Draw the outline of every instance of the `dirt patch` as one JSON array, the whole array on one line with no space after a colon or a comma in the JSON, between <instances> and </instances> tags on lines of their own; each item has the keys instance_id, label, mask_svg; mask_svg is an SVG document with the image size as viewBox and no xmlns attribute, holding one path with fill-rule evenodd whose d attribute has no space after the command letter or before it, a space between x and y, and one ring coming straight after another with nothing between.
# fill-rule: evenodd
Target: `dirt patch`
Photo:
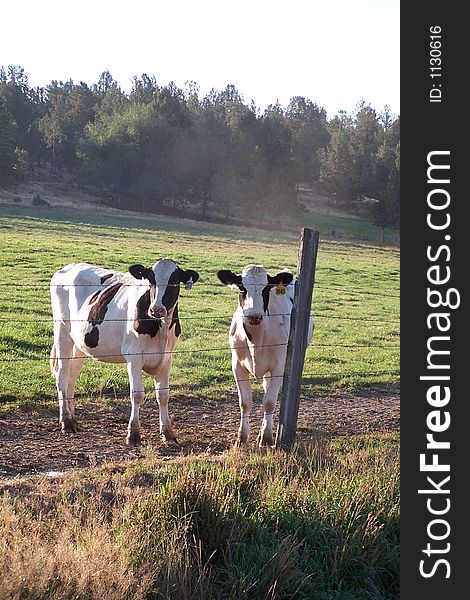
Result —
<instances>
[{"instance_id":1,"label":"dirt patch","mask_svg":"<svg viewBox=\"0 0 470 600\"><path fill-rule=\"evenodd\" d=\"M218 454L230 447L235 439L239 421L239 412L236 398L222 400L219 405L206 404L199 398L174 396L171 400L170 411L179 445L163 443L159 434L158 408L154 402L149 401L141 408L141 420L143 444L141 449L130 448L124 443L130 410L128 401L109 403L95 401L77 403L76 412L82 431L72 435L62 435L57 422L57 410L43 407L9 413L0 417L0 478L6 478L68 470L137 459L150 451L164 461L178 456L206 452ZM298 423L298 439L302 440L343 435L353 435L399 430L399 396L370 390L367 394L355 395L343 394L334 396L302 397ZM251 418L252 436L251 444L255 444L262 418L262 408L259 399L254 404Z\"/></svg>"}]
</instances>

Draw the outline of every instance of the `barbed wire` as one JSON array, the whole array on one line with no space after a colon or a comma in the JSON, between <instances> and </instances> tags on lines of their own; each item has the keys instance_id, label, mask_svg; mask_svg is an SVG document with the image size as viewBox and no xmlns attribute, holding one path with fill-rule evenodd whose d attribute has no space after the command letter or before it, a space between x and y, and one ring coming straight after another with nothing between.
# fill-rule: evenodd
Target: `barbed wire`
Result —
<instances>
[{"instance_id":1,"label":"barbed wire","mask_svg":"<svg viewBox=\"0 0 470 600\"><path fill-rule=\"evenodd\" d=\"M326 376L319 374L308 373L302 375L302 379L315 379L319 380L330 379L340 379L353 376L369 377L373 376L392 375L400 375L400 370L382 370L384 371L333 373ZM114 398L124 397L129 398L131 394L131 390L123 391L112 391L94 390L89 393L81 392L74 394L74 398L70 398L65 397L64 400L79 399L85 398L92 399L95 395L99 398L107 397ZM234 381L238 383L249 382L261 383L263 379L268 379L283 378L284 374L278 375L263 376L258 378L254 376L247 378L235 378L227 376L231 384ZM199 388L213 387L213 384L174 384L170 386L159 386L158 390L163 391L176 390L179 388ZM155 395L155 389L133 390L133 394L141 393L151 396ZM301 383L302 388L309 388L318 387L318 383L311 383L303 381ZM221 385L227 385L229 382L216 382Z\"/></svg>"},{"instance_id":2,"label":"barbed wire","mask_svg":"<svg viewBox=\"0 0 470 600\"><path fill-rule=\"evenodd\" d=\"M142 322L151 322L160 321L166 319L172 319L173 321L192 320L199 320L203 317L211 319L221 319L246 318L242 315L235 315L231 316L223 315L207 315L204 313L199 313L193 316L174 317L170 315L163 318L154 318L150 317L144 318L139 317L138 320ZM53 319L51 314L51 318L43 319L16 320L0 318L0 322L22 323L26 322L30 323L43 322L52 323L56 322L65 323L82 322L91 323L90 319ZM137 317L130 317L132 318L112 319L105 318L105 322L134 322ZM267 315L263 315L263 318L268 317L290 316L292 313L275 313Z\"/></svg>"},{"instance_id":3,"label":"barbed wire","mask_svg":"<svg viewBox=\"0 0 470 600\"><path fill-rule=\"evenodd\" d=\"M240 350L245 349L249 346L239 346L237 347L226 346L220 347L189 349L174 350L168 351L143 352L129 353L125 352L118 354L109 354L97 356L86 355L84 356L58 357L53 357L57 360L62 360L93 359L98 360L110 358L123 358L126 356L151 356L171 354L182 354L215 351ZM342 344L318 342L310 346L311 348L322 347L345 348L389 349L400 348L400 344L359 344L355 343L349 344ZM51 359L49 355L45 356L19 357L11 357L5 358L0 356L0 362L18 362L47 360ZM287 343L280 344L266 344L251 346L250 349L287 346Z\"/></svg>"},{"instance_id":4,"label":"barbed wire","mask_svg":"<svg viewBox=\"0 0 470 600\"><path fill-rule=\"evenodd\" d=\"M171 354L181 354L197 352L202 352L226 350L236 350L245 348L243 347L235 347L225 346L223 347L201 348L193 349L171 350L167 350L148 352L137 352L133 353L129 352L125 352L118 354L108 354L97 356L86 355L67 357L54 357L55 360L73 360L87 358L98 360L105 358L115 358L129 356L157 356ZM0 362L12 362L32 360L49 360L51 356L24 357L14 357L10 359L6 358L0 357ZM251 348L257 348L278 347L287 346L287 343L283 343L279 344L264 344L253 346Z\"/></svg>"},{"instance_id":5,"label":"barbed wire","mask_svg":"<svg viewBox=\"0 0 470 600\"><path fill-rule=\"evenodd\" d=\"M330 379L342 379L353 376L368 377L379 377L383 375L400 375L400 370L390 370L365 372L358 371L354 371L343 373L331 373L327 375L322 375L318 373L304 373L302 376L301 388L317 388L319 383L310 383L302 380L305 379L315 379L319 380ZM109 397L110 398L130 398L131 394L131 390L123 391L112 391L94 390L89 393L81 392L74 394L73 398L69 398L65 397L64 400L68 400L86 398L92 399L95 395L99 398ZM260 377L251 376L243 379L232 377L227 373L227 383L221 381L215 382L221 385L235 382L240 383L248 382L261 384L264 379L282 379L285 375L264 375ZM198 384L196 386L183 383L157 387L159 391L165 391L197 387L202 389L210 385ZM155 395L155 387L154 389L132 390L133 394Z\"/></svg>"},{"instance_id":6,"label":"barbed wire","mask_svg":"<svg viewBox=\"0 0 470 600\"><path fill-rule=\"evenodd\" d=\"M100 288L104 289L114 284L120 283L122 287L139 287L148 288L151 283L125 283L111 278L102 283L80 283L58 284L51 284L46 281L38 281L33 284L29 283L5 282L0 282L0 287L38 288L42 287L52 288L50 287L61 288L87 287ZM399 299L401 295L391 294L385 294L381 292L361 289L354 289L325 285L315 282L314 293L319 287L321 290L340 291L348 294L371 295ZM222 291L226 286L220 283L214 282L204 282L198 281L193 285L208 287L214 287ZM156 286L169 287L181 287L184 292L184 284L159 282ZM272 284L262 283L250 283L250 285L265 287Z\"/></svg>"},{"instance_id":7,"label":"barbed wire","mask_svg":"<svg viewBox=\"0 0 470 600\"><path fill-rule=\"evenodd\" d=\"M372 322L399 325L400 321L393 321L382 319L375 319L364 317L357 317L345 316L329 315L325 313L317 313L309 315L314 319L323 318L339 320L347 320L363 322ZM20 319L0 318L0 323L52 323L59 322L63 323L86 322L91 322L87 319L53 319L52 316L40 319L36 318L28 319ZM174 321L199 320L203 317L209 319L225 319L230 320L234 318L246 318L242 315L235 315L230 316L224 315L209 315L205 313L198 313L193 316L171 317ZM263 318L270 317L279 317L290 316L292 313L274 313L263 315ZM136 317L121 319L106 319L106 322L133 322ZM159 319L149 317L147 318L139 318L139 321L154 321Z\"/></svg>"}]
</instances>

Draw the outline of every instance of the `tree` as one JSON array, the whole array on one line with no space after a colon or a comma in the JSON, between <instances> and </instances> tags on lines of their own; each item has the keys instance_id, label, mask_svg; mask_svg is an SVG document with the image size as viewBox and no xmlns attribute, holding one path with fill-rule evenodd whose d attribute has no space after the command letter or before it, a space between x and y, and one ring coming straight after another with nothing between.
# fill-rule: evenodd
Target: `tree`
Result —
<instances>
[{"instance_id":1,"label":"tree","mask_svg":"<svg viewBox=\"0 0 470 600\"><path fill-rule=\"evenodd\" d=\"M285 113L286 123L291 132L291 154L294 164L296 181L314 182L319 179L321 167L320 152L325 149L330 139L330 135L327 126L327 116L326 111L315 103L297 95L291 99Z\"/></svg>"},{"instance_id":2,"label":"tree","mask_svg":"<svg viewBox=\"0 0 470 600\"><path fill-rule=\"evenodd\" d=\"M379 193L379 185L376 175L376 167L377 155L383 135L383 130L380 125L376 112L370 105L366 105L364 101L361 101L358 106L355 119L355 125L351 139L355 158L355 193L357 197L362 196L366 196L376 198Z\"/></svg>"},{"instance_id":3,"label":"tree","mask_svg":"<svg viewBox=\"0 0 470 600\"><path fill-rule=\"evenodd\" d=\"M57 164L72 169L76 166L76 153L79 140L82 135L86 125L94 119L94 106L95 102L93 93L84 82L76 85L70 80L66 83L54 81L47 87L47 114L39 121L39 127L49 148L51 149L53 169L54 171Z\"/></svg>"},{"instance_id":4,"label":"tree","mask_svg":"<svg viewBox=\"0 0 470 600\"><path fill-rule=\"evenodd\" d=\"M129 101L126 95L121 89L118 83L113 78L109 71L104 71L100 76L98 82L91 87L92 91L97 103L94 110L98 116L105 114L111 114L119 112L123 112L128 105Z\"/></svg>"},{"instance_id":5,"label":"tree","mask_svg":"<svg viewBox=\"0 0 470 600\"><path fill-rule=\"evenodd\" d=\"M26 150L30 158L39 160L46 150L42 136L38 129L38 121L45 113L45 102L44 91L40 88L30 89L27 77L22 67L16 66L9 66L7 71L2 67L0 71L0 94L4 97L7 109L15 124L15 138L18 148Z\"/></svg>"},{"instance_id":6,"label":"tree","mask_svg":"<svg viewBox=\"0 0 470 600\"><path fill-rule=\"evenodd\" d=\"M132 104L149 104L154 98L155 93L158 89L156 82L155 76L149 76L144 73L140 79L135 76L133 79L132 89L129 98Z\"/></svg>"},{"instance_id":7,"label":"tree","mask_svg":"<svg viewBox=\"0 0 470 600\"><path fill-rule=\"evenodd\" d=\"M6 101L0 93L0 184L4 184L9 182L14 178L17 164L17 156L15 151L16 147L16 128L13 119L6 106Z\"/></svg>"},{"instance_id":8,"label":"tree","mask_svg":"<svg viewBox=\"0 0 470 600\"><path fill-rule=\"evenodd\" d=\"M383 141L377 153L376 176L378 188L377 195L379 202L375 205L373 213L374 220L378 226L383 228L390 225L398 225L400 217L400 124L399 119L389 123L388 128L384 131Z\"/></svg>"},{"instance_id":9,"label":"tree","mask_svg":"<svg viewBox=\"0 0 470 600\"><path fill-rule=\"evenodd\" d=\"M354 199L357 193L355 161L354 148L352 140L353 134L353 120L342 110L338 115L334 117L328 126L331 137L329 144L320 154L321 169L320 172L320 180L325 190L333 194L340 202L349 203Z\"/></svg>"}]
</instances>

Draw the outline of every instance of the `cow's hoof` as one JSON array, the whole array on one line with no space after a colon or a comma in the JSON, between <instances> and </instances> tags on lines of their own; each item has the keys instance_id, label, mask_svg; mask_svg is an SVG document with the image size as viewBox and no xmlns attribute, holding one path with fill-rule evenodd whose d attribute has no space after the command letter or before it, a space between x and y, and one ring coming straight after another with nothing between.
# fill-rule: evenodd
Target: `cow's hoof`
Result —
<instances>
[{"instance_id":1,"label":"cow's hoof","mask_svg":"<svg viewBox=\"0 0 470 600\"><path fill-rule=\"evenodd\" d=\"M260 440L259 445L260 448L267 447L273 447L274 445L274 441L273 437L266 438L264 437Z\"/></svg>"},{"instance_id":2,"label":"cow's hoof","mask_svg":"<svg viewBox=\"0 0 470 600\"><path fill-rule=\"evenodd\" d=\"M259 438L259 447L270 447L274 446L274 438L272 434L263 433Z\"/></svg>"},{"instance_id":3,"label":"cow's hoof","mask_svg":"<svg viewBox=\"0 0 470 600\"><path fill-rule=\"evenodd\" d=\"M133 430L128 432L126 439L126 444L130 446L136 447L140 446L141 442L141 438L140 431L136 430Z\"/></svg>"},{"instance_id":4,"label":"cow's hoof","mask_svg":"<svg viewBox=\"0 0 470 600\"><path fill-rule=\"evenodd\" d=\"M166 443L172 442L177 445L179 446L178 442L174 433L170 430L166 430L161 433L163 441Z\"/></svg>"},{"instance_id":5,"label":"cow's hoof","mask_svg":"<svg viewBox=\"0 0 470 600\"><path fill-rule=\"evenodd\" d=\"M76 433L81 430L80 429L76 420L76 419L65 418L61 423L61 427L62 433Z\"/></svg>"},{"instance_id":6,"label":"cow's hoof","mask_svg":"<svg viewBox=\"0 0 470 600\"><path fill-rule=\"evenodd\" d=\"M237 437L237 439L234 445L235 448L240 448L245 447L248 441L248 436L247 434L239 433Z\"/></svg>"}]
</instances>

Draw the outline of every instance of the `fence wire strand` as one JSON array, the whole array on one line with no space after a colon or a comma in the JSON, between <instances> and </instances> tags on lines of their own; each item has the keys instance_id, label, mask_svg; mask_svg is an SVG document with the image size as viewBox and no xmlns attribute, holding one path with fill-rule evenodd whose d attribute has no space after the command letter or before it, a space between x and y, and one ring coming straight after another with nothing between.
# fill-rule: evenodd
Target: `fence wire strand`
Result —
<instances>
[{"instance_id":1,"label":"fence wire strand","mask_svg":"<svg viewBox=\"0 0 470 600\"><path fill-rule=\"evenodd\" d=\"M103 283L80 283L58 284L51 284L47 281L38 281L33 284L29 283L5 282L0 282L0 287L17 287L22 288L24 287L37 289L44 288L63 288L86 287L100 288L105 289L110 286L117 283L121 283L122 287L139 287L148 288L150 283L126 283L110 278ZM375 292L371 290L343 288L343 287L330 286L315 282L314 293L317 289L342 292L348 295L368 295L377 296L385 298L400 298L400 294L385 294L381 292ZM193 284L199 287L213 287L220 291L224 290L226 286L221 283L213 282L205 282L200 280ZM160 282L155 285L165 287L181 287L182 291L186 291L184 288L184 284ZM267 283L252 283L249 285L264 287L268 285Z\"/></svg>"},{"instance_id":2,"label":"fence wire strand","mask_svg":"<svg viewBox=\"0 0 470 600\"><path fill-rule=\"evenodd\" d=\"M383 370L385 371L333 373L326 377L316 374L303 374L302 379L312 379L321 380L334 378L341 379L346 377L357 376L365 377L371 376L394 375L399 375L399 371L395 370ZM94 396L100 398L106 397L113 398L129 398L131 395L131 391L100 391L88 394L83 392L75 394L73 398L63 398L66 400L87 398L92 400ZM271 375L258 378L252 376L249 378L231 378L230 381L235 381L239 383L246 382L255 382L260 383L264 380L284 377L284 375ZM165 391L174 390L179 388L196 387L199 389L209 387L209 384L196 384L198 386L182 384L175 384L171 386L159 386L158 391ZM142 393L146 395L152 395L156 392L153 390L133 390L132 394ZM317 387L318 383L311 383L302 381L302 389L308 388Z\"/></svg>"},{"instance_id":3,"label":"fence wire strand","mask_svg":"<svg viewBox=\"0 0 470 600\"><path fill-rule=\"evenodd\" d=\"M125 357L136 356L151 356L173 354L181 354L218 351L239 350L248 348L245 346L234 347L228 346L220 347L189 349L183 349L179 350L129 353L125 352L118 354L109 354L96 356L88 355L84 355L68 357L53 357L57 360L63 360L92 359L96 360L112 358L122 358L125 363ZM376 345L370 344L339 344L318 342L312 345L311 348L320 347L347 348L379 349L391 349L400 348L399 344ZM19 362L49 360L50 356L43 356L21 357L0 357L0 362L4 362L8 363ZM247 347L252 349L287 346L287 343L279 344L265 344Z\"/></svg>"},{"instance_id":4,"label":"fence wire strand","mask_svg":"<svg viewBox=\"0 0 470 600\"><path fill-rule=\"evenodd\" d=\"M316 313L315 315L311 314L310 316L315 319L325 319L379 323L395 325L399 325L399 321L393 321L382 319L378 319L363 317L341 316L331 315L324 313ZM0 318L0 323L53 323L57 322L66 323L91 322L87 319L53 319L52 314L50 317L42 318L20 319ZM244 318L243 315L234 315L230 316L224 315L210 315L203 313L199 313L193 316L171 317L173 321L181 321L200 320L201 318L217 320L221 319L228 320L239 318ZM292 315L290 313L275 313L264 315L264 318L283 317ZM119 319L106 319L106 322L131 322L135 321L135 317L131 318ZM150 318L139 318L139 321L154 321L157 319L149 317Z\"/></svg>"}]
</instances>

